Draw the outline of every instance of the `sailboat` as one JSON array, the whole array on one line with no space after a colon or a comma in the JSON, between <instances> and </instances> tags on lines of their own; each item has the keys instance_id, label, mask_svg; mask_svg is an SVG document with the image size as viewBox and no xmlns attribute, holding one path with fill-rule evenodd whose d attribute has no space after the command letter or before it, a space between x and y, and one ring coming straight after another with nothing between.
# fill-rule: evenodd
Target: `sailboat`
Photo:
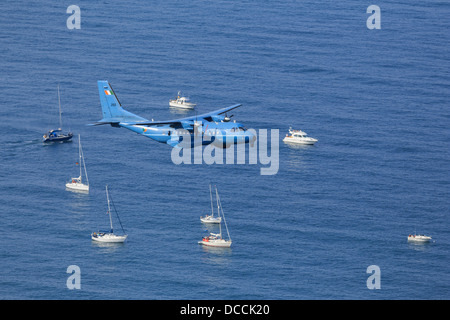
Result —
<instances>
[{"instance_id":1,"label":"sailboat","mask_svg":"<svg viewBox=\"0 0 450 320\"><path fill-rule=\"evenodd\" d=\"M59 114L59 128L57 129L51 130L47 132L47 133L43 135L43 142L62 142L71 140L73 136L73 132L69 132L65 135L62 131L62 118L61 114L62 114L61 108L60 97L59 84L58 86L58 94Z\"/></svg>"},{"instance_id":2,"label":"sailboat","mask_svg":"<svg viewBox=\"0 0 450 320\"><path fill-rule=\"evenodd\" d=\"M222 230L221 223L219 223L219 232L218 234L214 233L210 233L210 235L202 238L202 240L198 242L199 244L207 246L216 247L230 247L232 243L232 242L226 222L226 221L221 204L220 199L218 192L217 187L215 187L218 212L219 218L221 213L223 218L224 224L225 225L228 237L228 240L225 240L222 235Z\"/></svg>"},{"instance_id":3,"label":"sailboat","mask_svg":"<svg viewBox=\"0 0 450 320\"><path fill-rule=\"evenodd\" d=\"M110 223L110 230L109 232L103 231L93 232L91 235L92 240L100 242L118 243L122 243L126 240L127 236L125 233L118 214L113 202L114 209L116 213L118 219L123 231L124 235L118 235L114 234L111 214L110 203L110 199L108 191L108 187L106 184L106 191L108 210L107 214L109 215Z\"/></svg>"},{"instance_id":4,"label":"sailboat","mask_svg":"<svg viewBox=\"0 0 450 320\"><path fill-rule=\"evenodd\" d=\"M210 191L211 207L211 215L206 215L203 217L201 216L200 218L201 222L206 223L220 223L222 219L221 218L218 211L218 216L214 218L213 201L211 188L211 184L209 187Z\"/></svg>"},{"instance_id":5,"label":"sailboat","mask_svg":"<svg viewBox=\"0 0 450 320\"><path fill-rule=\"evenodd\" d=\"M80 173L79 177L75 178L72 178L70 182L66 183L66 188L70 190L70 191L74 191L89 192L89 184L84 157L81 145L81 142L80 135L78 135L79 139L79 163L77 163L80 167ZM86 183L83 183L82 178L82 166L84 167L84 171L86 179Z\"/></svg>"}]
</instances>

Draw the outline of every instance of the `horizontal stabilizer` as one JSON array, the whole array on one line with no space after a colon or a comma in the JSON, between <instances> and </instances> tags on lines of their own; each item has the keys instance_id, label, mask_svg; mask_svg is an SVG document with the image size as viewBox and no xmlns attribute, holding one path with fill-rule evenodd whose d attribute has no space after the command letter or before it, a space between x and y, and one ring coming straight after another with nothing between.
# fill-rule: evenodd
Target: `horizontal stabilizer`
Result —
<instances>
[{"instance_id":1,"label":"horizontal stabilizer","mask_svg":"<svg viewBox=\"0 0 450 320\"><path fill-rule=\"evenodd\" d=\"M90 124L87 125L89 126L94 126L110 124L112 126L118 126L120 122L121 121L100 121Z\"/></svg>"}]
</instances>

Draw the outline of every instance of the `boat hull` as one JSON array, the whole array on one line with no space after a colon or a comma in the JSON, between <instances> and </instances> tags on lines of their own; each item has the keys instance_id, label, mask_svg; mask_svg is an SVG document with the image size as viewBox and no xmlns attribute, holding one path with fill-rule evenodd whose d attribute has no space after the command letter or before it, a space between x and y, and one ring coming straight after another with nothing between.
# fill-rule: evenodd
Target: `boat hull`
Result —
<instances>
[{"instance_id":1,"label":"boat hull","mask_svg":"<svg viewBox=\"0 0 450 320\"><path fill-rule=\"evenodd\" d=\"M70 183L66 183L66 188L71 190L78 191L89 192L89 185L87 185L80 183L76 183L68 182Z\"/></svg>"},{"instance_id":2,"label":"boat hull","mask_svg":"<svg viewBox=\"0 0 450 320\"><path fill-rule=\"evenodd\" d=\"M231 241L227 241L223 239L218 239L216 240L210 240L208 241L204 240L197 242L200 244L205 246L214 247L230 247L232 243Z\"/></svg>"},{"instance_id":3,"label":"boat hull","mask_svg":"<svg viewBox=\"0 0 450 320\"><path fill-rule=\"evenodd\" d=\"M221 217L216 217L207 216L203 217L200 217L201 222L204 223L210 223L219 224L221 221L222 220Z\"/></svg>"},{"instance_id":4,"label":"boat hull","mask_svg":"<svg viewBox=\"0 0 450 320\"><path fill-rule=\"evenodd\" d=\"M92 234L91 235L91 239L98 242L109 243L122 243L127 239L127 235L119 236L114 234L108 233L102 235L100 234L94 233Z\"/></svg>"},{"instance_id":5,"label":"boat hull","mask_svg":"<svg viewBox=\"0 0 450 320\"><path fill-rule=\"evenodd\" d=\"M304 145L313 145L319 140L313 139L298 139L285 137L283 140L284 142L288 143Z\"/></svg>"},{"instance_id":6,"label":"boat hull","mask_svg":"<svg viewBox=\"0 0 450 320\"><path fill-rule=\"evenodd\" d=\"M43 138L43 142L63 142L68 141L72 139L73 135L74 134L70 133L66 135L60 135L55 137L55 136L44 135Z\"/></svg>"},{"instance_id":7,"label":"boat hull","mask_svg":"<svg viewBox=\"0 0 450 320\"><path fill-rule=\"evenodd\" d=\"M183 104L171 101L169 103L170 108L171 107L173 107L187 109L194 109L196 105L197 104L189 103L183 103Z\"/></svg>"},{"instance_id":8,"label":"boat hull","mask_svg":"<svg viewBox=\"0 0 450 320\"><path fill-rule=\"evenodd\" d=\"M409 235L408 237L408 241L413 242L429 242L433 239L431 237L425 236L421 236Z\"/></svg>"}]
</instances>

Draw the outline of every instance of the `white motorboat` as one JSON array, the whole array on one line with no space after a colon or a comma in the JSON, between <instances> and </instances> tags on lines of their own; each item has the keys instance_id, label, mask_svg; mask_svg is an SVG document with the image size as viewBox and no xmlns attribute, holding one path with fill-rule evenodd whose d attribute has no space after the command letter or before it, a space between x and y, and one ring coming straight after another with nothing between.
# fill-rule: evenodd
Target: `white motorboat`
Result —
<instances>
[{"instance_id":1,"label":"white motorboat","mask_svg":"<svg viewBox=\"0 0 450 320\"><path fill-rule=\"evenodd\" d=\"M202 217L202 215L200 218L201 222L206 223L220 223L222 219L221 218L218 211L218 216L216 217L214 216L213 203L211 187L211 184L210 186L209 185L210 189L211 209L211 215L206 215ZM219 207L218 210L219 212Z\"/></svg>"},{"instance_id":2,"label":"white motorboat","mask_svg":"<svg viewBox=\"0 0 450 320\"><path fill-rule=\"evenodd\" d=\"M224 239L222 236L222 232L221 221L219 224L219 228L220 232L218 234L214 233L210 233L210 235L208 236L203 237L201 241L197 242L200 244L205 246L216 247L230 247L232 243L232 242L226 222L226 221L220 201L219 194L218 196L217 186L216 188L216 195L218 210L218 215L222 214L223 220L227 231L228 239L228 240Z\"/></svg>"},{"instance_id":3,"label":"white motorboat","mask_svg":"<svg viewBox=\"0 0 450 320\"><path fill-rule=\"evenodd\" d=\"M101 242L116 243L122 243L127 239L127 235L124 230L117 212L117 210L115 210L116 214L123 231L124 235L120 235L114 234L110 207L110 199L108 191L108 187L106 185L106 192L107 198L108 210L107 214L109 215L110 223L110 230L109 232L103 231L93 232L91 235L91 239L95 241ZM114 203L113 201L113 205L114 209L115 209Z\"/></svg>"},{"instance_id":4,"label":"white motorboat","mask_svg":"<svg viewBox=\"0 0 450 320\"><path fill-rule=\"evenodd\" d=\"M75 178L72 178L70 182L66 183L66 188L71 191L74 191L89 192L89 184L84 157L81 145L80 135L78 135L79 139L79 160L76 164L80 166L80 173L79 177ZM82 176L82 166L84 167L84 171L86 179L86 183L83 183Z\"/></svg>"},{"instance_id":5,"label":"white motorboat","mask_svg":"<svg viewBox=\"0 0 450 320\"><path fill-rule=\"evenodd\" d=\"M196 105L196 104L189 102L189 98L180 96L181 92L179 91L177 96L175 99L171 99L169 102L170 107L174 107L188 109L194 109Z\"/></svg>"},{"instance_id":6,"label":"white motorboat","mask_svg":"<svg viewBox=\"0 0 450 320\"><path fill-rule=\"evenodd\" d=\"M423 235L419 235L413 234L415 235L410 234L408 237L408 241L419 242L429 242L433 239L429 236Z\"/></svg>"},{"instance_id":7,"label":"white motorboat","mask_svg":"<svg viewBox=\"0 0 450 320\"><path fill-rule=\"evenodd\" d=\"M286 134L286 136L283 140L284 142L296 144L311 145L315 144L318 140L307 136L307 133L303 131L299 130L293 130L291 126L289 129L289 134Z\"/></svg>"}]
</instances>

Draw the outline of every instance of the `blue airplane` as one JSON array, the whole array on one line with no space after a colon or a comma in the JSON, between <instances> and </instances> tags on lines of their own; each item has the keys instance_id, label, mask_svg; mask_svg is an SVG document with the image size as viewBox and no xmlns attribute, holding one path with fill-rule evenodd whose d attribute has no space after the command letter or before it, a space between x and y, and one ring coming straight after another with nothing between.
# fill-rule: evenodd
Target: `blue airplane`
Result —
<instances>
[{"instance_id":1,"label":"blue airplane","mask_svg":"<svg viewBox=\"0 0 450 320\"><path fill-rule=\"evenodd\" d=\"M149 120L134 114L124 109L118 99L114 91L108 81L98 81L98 87L103 116L103 118L91 125L100 125L109 124L114 127L123 127L132 131L173 147L181 147L180 142L188 137L191 138L191 148L194 144L195 138L201 137L201 144L206 145L212 143L216 146L225 148L234 143L253 143L256 139L256 135L248 130L241 124L231 120L227 115L228 112L241 106L241 104L234 105L211 112L203 114L174 120L160 121Z\"/></svg>"}]
</instances>

